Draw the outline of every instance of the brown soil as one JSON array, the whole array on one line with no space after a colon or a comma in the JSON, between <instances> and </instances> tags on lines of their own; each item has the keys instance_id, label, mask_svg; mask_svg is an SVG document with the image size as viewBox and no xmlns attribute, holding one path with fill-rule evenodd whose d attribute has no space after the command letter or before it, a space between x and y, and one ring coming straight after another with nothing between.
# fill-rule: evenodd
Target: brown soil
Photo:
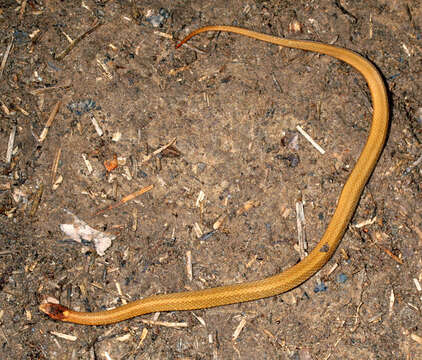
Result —
<instances>
[{"instance_id":1,"label":"brown soil","mask_svg":"<svg viewBox=\"0 0 422 360\"><path fill-rule=\"evenodd\" d=\"M421 297L422 267L421 165L414 164L422 155L422 2L418 0L294 1L112 1L5 0L0 2L0 58L6 60L0 81L0 152L2 157L0 187L0 359L422 359ZM235 35L210 33L196 37L185 47L175 50L175 41L200 26L211 24L237 25L268 34L333 43L357 51L375 63L384 76L391 98L391 126L386 146L338 251L318 275L293 291L272 298L206 310L162 313L157 321L187 323L187 327L177 328L147 324L142 319L158 319L152 314L108 326L90 327L52 321L37 309L48 295L73 308L88 311L114 307L125 301L154 294L204 288L262 278L279 272L298 261L295 202L303 198L309 249L318 242L334 210L337 197L365 141L372 113L368 90L362 77L347 65L329 57L281 48ZM95 229L117 236L102 257L90 245L73 242L59 229L60 224L75 222L67 210ZM152 183L154 189L124 204L95 216L95 212ZM295 129L300 124L327 152L321 156ZM37 140L57 102L62 102L43 142ZM144 157L176 138L176 145L143 163ZM11 163L5 163L9 136L16 129ZM77 38L90 28L94 28L66 54L70 39ZM190 280L186 268L187 252L191 252L193 276ZM118 158L118 167L108 173L103 163ZM219 231L209 234L218 218L227 215ZM91 122L94 116L104 133L100 137ZM235 214L249 201L255 205L240 215ZM232 335L244 319L245 325L235 340ZM196 206L201 190L206 198Z\"/></svg>"}]
</instances>

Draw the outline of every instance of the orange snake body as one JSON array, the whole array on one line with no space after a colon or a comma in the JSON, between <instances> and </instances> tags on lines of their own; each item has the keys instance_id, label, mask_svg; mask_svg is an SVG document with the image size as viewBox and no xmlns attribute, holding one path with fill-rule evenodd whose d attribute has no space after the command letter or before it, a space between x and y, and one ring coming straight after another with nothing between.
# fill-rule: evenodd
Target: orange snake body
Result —
<instances>
[{"instance_id":1,"label":"orange snake body","mask_svg":"<svg viewBox=\"0 0 422 360\"><path fill-rule=\"evenodd\" d=\"M273 296L287 291L303 283L324 266L334 253L342 237L355 210L364 187L376 164L384 145L388 128L389 114L389 107L386 89L380 74L372 63L353 51L331 45L310 41L285 39L231 26L207 26L192 32L179 43L178 47L199 33L210 31L222 31L235 33L281 46L311 51L331 56L347 63L355 68L366 79L372 97L373 111L373 117L367 141L356 164L344 186L338 201L336 209L322 238L310 254L297 264L278 274L261 280L195 291L157 295L138 300L111 310L96 312L77 312L58 304L46 303L40 305L40 309L52 318L68 322L90 325L103 325L117 322L148 313L160 311L193 310L249 301Z\"/></svg>"}]
</instances>

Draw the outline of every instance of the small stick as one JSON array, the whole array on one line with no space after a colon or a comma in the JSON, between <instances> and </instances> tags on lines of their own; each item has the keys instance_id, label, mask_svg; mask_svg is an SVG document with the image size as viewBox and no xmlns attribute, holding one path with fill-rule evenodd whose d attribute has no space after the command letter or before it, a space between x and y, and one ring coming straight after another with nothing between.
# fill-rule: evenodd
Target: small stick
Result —
<instances>
[{"instance_id":1,"label":"small stick","mask_svg":"<svg viewBox=\"0 0 422 360\"><path fill-rule=\"evenodd\" d=\"M173 40L173 36L170 34L169 34L162 32L158 31L154 31L154 34L168 39Z\"/></svg>"},{"instance_id":2,"label":"small stick","mask_svg":"<svg viewBox=\"0 0 422 360\"><path fill-rule=\"evenodd\" d=\"M0 100L2 112L3 111L6 115L10 115L10 111L6 105L2 102Z\"/></svg>"},{"instance_id":3,"label":"small stick","mask_svg":"<svg viewBox=\"0 0 422 360\"><path fill-rule=\"evenodd\" d=\"M140 339L140 340L136 349L134 350L136 350L141 346L145 339L148 333L148 329L145 327L144 327L141 334Z\"/></svg>"},{"instance_id":4,"label":"small stick","mask_svg":"<svg viewBox=\"0 0 422 360\"><path fill-rule=\"evenodd\" d=\"M116 208L137 197L151 190L154 186L155 185L150 185L148 186L143 188L122 198L119 202L112 204L106 208L98 211L95 214L95 216L105 212L106 211Z\"/></svg>"},{"instance_id":5,"label":"small stick","mask_svg":"<svg viewBox=\"0 0 422 360\"><path fill-rule=\"evenodd\" d=\"M140 163L143 164L147 162L153 157L157 155L171 146L175 143L176 139L177 138L173 138L168 144L163 146L156 150L152 153L144 158L144 160Z\"/></svg>"},{"instance_id":6,"label":"small stick","mask_svg":"<svg viewBox=\"0 0 422 360\"><path fill-rule=\"evenodd\" d=\"M193 278L192 263L192 254L190 250L189 249L186 253L186 266L187 276L190 282Z\"/></svg>"},{"instance_id":7,"label":"small stick","mask_svg":"<svg viewBox=\"0 0 422 360\"><path fill-rule=\"evenodd\" d=\"M105 289L100 285L96 283L91 283L90 285L94 287L103 291L108 294L111 294L119 296L123 301L123 299L126 301L131 301L131 297L127 295L121 294L120 295L117 291L110 289Z\"/></svg>"},{"instance_id":8,"label":"small stick","mask_svg":"<svg viewBox=\"0 0 422 360\"><path fill-rule=\"evenodd\" d=\"M2 62L0 66L0 79L2 78L3 72L6 65L7 60L13 44L13 36L12 39L9 44L4 54Z\"/></svg>"},{"instance_id":9,"label":"small stick","mask_svg":"<svg viewBox=\"0 0 422 360\"><path fill-rule=\"evenodd\" d=\"M138 212L137 208L134 208L133 212L132 213L133 220L132 229L133 232L136 232L138 224Z\"/></svg>"},{"instance_id":10,"label":"small stick","mask_svg":"<svg viewBox=\"0 0 422 360\"><path fill-rule=\"evenodd\" d=\"M198 321L203 327L206 327L206 323L204 319L201 317L197 315L193 312L192 313L192 314Z\"/></svg>"},{"instance_id":11,"label":"small stick","mask_svg":"<svg viewBox=\"0 0 422 360\"><path fill-rule=\"evenodd\" d=\"M325 154L325 150L314 141L311 137L303 128L298 125L297 124L296 128L305 138L306 139L322 154Z\"/></svg>"},{"instance_id":12,"label":"small stick","mask_svg":"<svg viewBox=\"0 0 422 360\"><path fill-rule=\"evenodd\" d=\"M404 263L402 259L395 255L389 250L381 245L376 243L377 246L381 249L394 260L398 263L401 264L403 264Z\"/></svg>"},{"instance_id":13,"label":"small stick","mask_svg":"<svg viewBox=\"0 0 422 360\"><path fill-rule=\"evenodd\" d=\"M50 331L51 334L63 339L71 341L76 341L77 339L77 337L73 335L70 335L53 331Z\"/></svg>"},{"instance_id":14,"label":"small stick","mask_svg":"<svg viewBox=\"0 0 422 360\"><path fill-rule=\"evenodd\" d=\"M82 153L82 157L83 159L89 175L90 174L94 171L93 170L92 166L89 160L86 155L87 154Z\"/></svg>"},{"instance_id":15,"label":"small stick","mask_svg":"<svg viewBox=\"0 0 422 360\"><path fill-rule=\"evenodd\" d=\"M270 74L272 75L273 81L276 88L280 93L282 93L282 89L277 79L274 74L275 73Z\"/></svg>"},{"instance_id":16,"label":"small stick","mask_svg":"<svg viewBox=\"0 0 422 360\"><path fill-rule=\"evenodd\" d=\"M29 112L25 110L25 109L18 105L15 105L16 109L20 111L20 112L26 116L30 115L29 114Z\"/></svg>"},{"instance_id":17,"label":"small stick","mask_svg":"<svg viewBox=\"0 0 422 360\"><path fill-rule=\"evenodd\" d=\"M419 281L417 280L419 279L413 278L414 283L416 288L418 291L418 292L422 292L422 288Z\"/></svg>"},{"instance_id":18,"label":"small stick","mask_svg":"<svg viewBox=\"0 0 422 360\"><path fill-rule=\"evenodd\" d=\"M91 115L91 121L98 135L99 136L101 137L103 135L103 131L98 122L94 116L95 115Z\"/></svg>"},{"instance_id":19,"label":"small stick","mask_svg":"<svg viewBox=\"0 0 422 360\"><path fill-rule=\"evenodd\" d=\"M19 17L19 20L22 20L26 7L27 3L27 0L23 0L21 5Z\"/></svg>"},{"instance_id":20,"label":"small stick","mask_svg":"<svg viewBox=\"0 0 422 360\"><path fill-rule=\"evenodd\" d=\"M119 284L116 280L115 284L117 291L121 299L123 305L127 304L127 302L124 297L123 294L122 290L121 289L120 282Z\"/></svg>"},{"instance_id":21,"label":"small stick","mask_svg":"<svg viewBox=\"0 0 422 360\"><path fill-rule=\"evenodd\" d=\"M391 289L389 300L389 317L391 317L393 313L393 309L395 300L395 296L394 291L395 290Z\"/></svg>"},{"instance_id":22,"label":"small stick","mask_svg":"<svg viewBox=\"0 0 422 360\"><path fill-rule=\"evenodd\" d=\"M57 114L61 104L61 101L59 100L54 107L51 113L41 134L39 138L39 141L40 143L44 141L48 133L49 129L53 122Z\"/></svg>"},{"instance_id":23,"label":"small stick","mask_svg":"<svg viewBox=\"0 0 422 360\"><path fill-rule=\"evenodd\" d=\"M416 288L419 293L421 293L422 292L422 288L420 283L419 283L418 279L414 278L413 279L414 283ZM422 296L420 298L422 301Z\"/></svg>"},{"instance_id":24,"label":"small stick","mask_svg":"<svg viewBox=\"0 0 422 360\"><path fill-rule=\"evenodd\" d=\"M0 256L4 256L13 254L13 252L9 250L0 250Z\"/></svg>"},{"instance_id":25,"label":"small stick","mask_svg":"<svg viewBox=\"0 0 422 360\"><path fill-rule=\"evenodd\" d=\"M72 83L70 79L66 79L66 80L59 84L55 86L47 87L31 90L30 93L35 96L35 95L39 95L45 92L49 91L53 91L57 90L61 88L65 88L69 87Z\"/></svg>"},{"instance_id":26,"label":"small stick","mask_svg":"<svg viewBox=\"0 0 422 360\"><path fill-rule=\"evenodd\" d=\"M196 221L193 226L193 230L194 230L196 235L198 239L202 237L203 236L203 232L200 226Z\"/></svg>"},{"instance_id":27,"label":"small stick","mask_svg":"<svg viewBox=\"0 0 422 360\"><path fill-rule=\"evenodd\" d=\"M196 207L200 207L200 205L205 198L205 192L204 194L203 190L200 190L200 191L197 198L196 203Z\"/></svg>"},{"instance_id":28,"label":"small stick","mask_svg":"<svg viewBox=\"0 0 422 360\"><path fill-rule=\"evenodd\" d=\"M305 220L303 202L299 200L296 204L297 225L298 237L299 252L301 260L307 256L307 245L305 229Z\"/></svg>"},{"instance_id":29,"label":"small stick","mask_svg":"<svg viewBox=\"0 0 422 360\"><path fill-rule=\"evenodd\" d=\"M236 211L236 215L238 215L238 216L244 213L245 212L249 211L251 208L256 207L260 205L260 202L256 200L247 200L243 205L243 206Z\"/></svg>"},{"instance_id":30,"label":"small stick","mask_svg":"<svg viewBox=\"0 0 422 360\"><path fill-rule=\"evenodd\" d=\"M72 49L82 40L88 35L92 33L95 30L102 24L101 22L97 22L89 29L81 35L71 42L69 46L59 54L55 56L55 59L58 60L62 60L65 56L69 54Z\"/></svg>"},{"instance_id":31,"label":"small stick","mask_svg":"<svg viewBox=\"0 0 422 360\"><path fill-rule=\"evenodd\" d=\"M33 200L32 206L30 211L30 215L31 217L34 216L38 209L39 205L40 204L44 188L43 184L41 183L39 188L35 195L34 202Z\"/></svg>"},{"instance_id":32,"label":"small stick","mask_svg":"<svg viewBox=\"0 0 422 360\"><path fill-rule=\"evenodd\" d=\"M60 160L62 148L60 147L57 152L53 162L51 178L51 183L54 184L56 179L57 172L58 166Z\"/></svg>"},{"instance_id":33,"label":"small stick","mask_svg":"<svg viewBox=\"0 0 422 360\"><path fill-rule=\"evenodd\" d=\"M159 321L144 319L140 320L145 324L149 325L153 325L169 327L175 328L182 327L188 327L188 326L187 322L178 322L180 323L172 322Z\"/></svg>"},{"instance_id":34,"label":"small stick","mask_svg":"<svg viewBox=\"0 0 422 360\"><path fill-rule=\"evenodd\" d=\"M14 143L15 139L16 131L16 125L14 125L11 132L9 136L8 146L6 154L6 163L9 164L11 163L12 156Z\"/></svg>"},{"instance_id":35,"label":"small stick","mask_svg":"<svg viewBox=\"0 0 422 360\"><path fill-rule=\"evenodd\" d=\"M232 340L235 341L237 341L236 340L240 334L242 330L246 324L246 318L242 318L235 330L232 336Z\"/></svg>"},{"instance_id":36,"label":"small stick","mask_svg":"<svg viewBox=\"0 0 422 360\"><path fill-rule=\"evenodd\" d=\"M375 216L371 219L369 219L361 222L355 225L354 226L354 227L359 229L360 228L373 224L377 219L377 217Z\"/></svg>"}]
</instances>

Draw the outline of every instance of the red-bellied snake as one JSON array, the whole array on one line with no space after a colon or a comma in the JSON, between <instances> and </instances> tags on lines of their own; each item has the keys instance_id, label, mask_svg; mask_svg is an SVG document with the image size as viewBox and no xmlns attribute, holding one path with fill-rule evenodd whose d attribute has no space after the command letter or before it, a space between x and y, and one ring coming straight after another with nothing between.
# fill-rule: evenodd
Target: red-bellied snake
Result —
<instances>
[{"instance_id":1,"label":"red-bellied snake","mask_svg":"<svg viewBox=\"0 0 422 360\"><path fill-rule=\"evenodd\" d=\"M315 52L334 57L350 65L363 75L367 82L372 98L373 116L368 138L361 153L342 190L334 213L322 238L310 254L297 264L276 275L252 282L248 282L196 291L165 294L152 296L132 302L111 310L95 312L77 312L58 304L46 303L40 305L40 309L54 319L69 322L90 325L101 325L114 323L151 312L200 309L260 299L276 295L287 291L303 283L324 266L333 254L342 238L357 205L364 187L376 164L384 145L388 128L389 116L389 107L386 89L380 74L372 63L360 55L352 51L335 46L311 41L285 39L231 26L207 26L196 30L185 37L176 47L180 46L196 35L208 31L219 31L235 33L281 46Z\"/></svg>"}]
</instances>

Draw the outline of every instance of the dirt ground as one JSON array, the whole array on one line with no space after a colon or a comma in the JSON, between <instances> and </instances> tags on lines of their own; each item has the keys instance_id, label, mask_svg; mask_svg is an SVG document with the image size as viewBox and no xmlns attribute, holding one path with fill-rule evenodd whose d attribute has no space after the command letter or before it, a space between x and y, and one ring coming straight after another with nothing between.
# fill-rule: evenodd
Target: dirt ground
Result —
<instances>
[{"instance_id":1,"label":"dirt ground","mask_svg":"<svg viewBox=\"0 0 422 360\"><path fill-rule=\"evenodd\" d=\"M422 2L418 0L227 1L0 0L0 157L0 359L422 359L422 218L421 214L422 96ZM278 36L327 42L355 50L375 63L383 74L390 95L391 125L384 151L337 252L318 274L291 292L267 299L204 310L143 315L114 325L91 327L53 321L38 310L39 304L50 296L75 309L87 311L111 308L132 300L155 294L205 288L258 279L277 273L299 261L296 203L303 201L308 248L312 250L325 230L342 187L366 139L372 111L368 88L361 76L349 66L329 57L283 48L224 32L202 34L176 51L174 42L198 27L214 24L235 25ZM103 255L90 241L75 242L60 226L83 221L112 242ZM326 152L323 156L295 129L299 124ZM132 199L124 198L152 184L154 188Z\"/></svg>"}]
</instances>

